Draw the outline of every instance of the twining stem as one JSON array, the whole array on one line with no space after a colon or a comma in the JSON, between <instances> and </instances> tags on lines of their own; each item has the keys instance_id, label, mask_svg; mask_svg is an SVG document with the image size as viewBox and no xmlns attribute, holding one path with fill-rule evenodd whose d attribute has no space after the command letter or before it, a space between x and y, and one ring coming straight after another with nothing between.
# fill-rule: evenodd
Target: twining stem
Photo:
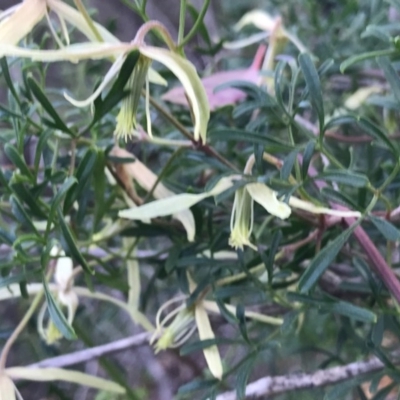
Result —
<instances>
[{"instance_id":1,"label":"twining stem","mask_svg":"<svg viewBox=\"0 0 400 400\"><path fill-rule=\"evenodd\" d=\"M181 0L180 5L180 15L179 22L178 41L178 45L179 47L183 39L185 26L185 21L187 4L187 0Z\"/></svg>"},{"instance_id":2,"label":"twining stem","mask_svg":"<svg viewBox=\"0 0 400 400\"><path fill-rule=\"evenodd\" d=\"M39 305L42 299L44 292L42 289L41 291L37 293L32 302L28 310L5 344L0 357L0 374L5 368L8 355L12 346L27 324Z\"/></svg>"},{"instance_id":3,"label":"twining stem","mask_svg":"<svg viewBox=\"0 0 400 400\"><path fill-rule=\"evenodd\" d=\"M192 38L194 36L203 20L208 8L209 4L210 4L210 0L205 0L201 9L198 15L198 17L193 26L189 32L186 36L179 44L179 48L183 48Z\"/></svg>"},{"instance_id":4,"label":"twining stem","mask_svg":"<svg viewBox=\"0 0 400 400\"><path fill-rule=\"evenodd\" d=\"M94 35L99 42L103 42L103 39L93 22L93 21L87 11L81 0L74 0L74 2L80 13L81 13L88 25Z\"/></svg>"},{"instance_id":5,"label":"twining stem","mask_svg":"<svg viewBox=\"0 0 400 400\"><path fill-rule=\"evenodd\" d=\"M200 144L195 140L193 135L172 115L166 110L151 96L149 96L149 100L151 105L169 122L174 126L187 138L194 144L194 146L204 153L216 159L226 166L234 171L239 172L239 169L218 153L218 152L208 145ZM145 91L143 88L142 92L142 96L147 96Z\"/></svg>"}]
</instances>

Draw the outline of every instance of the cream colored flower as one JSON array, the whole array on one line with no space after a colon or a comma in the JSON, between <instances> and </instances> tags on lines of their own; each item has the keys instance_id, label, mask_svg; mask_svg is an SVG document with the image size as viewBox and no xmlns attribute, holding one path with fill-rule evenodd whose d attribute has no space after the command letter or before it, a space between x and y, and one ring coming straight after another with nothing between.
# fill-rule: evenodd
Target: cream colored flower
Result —
<instances>
[{"instance_id":1,"label":"cream colored flower","mask_svg":"<svg viewBox=\"0 0 400 400\"><path fill-rule=\"evenodd\" d=\"M155 343L155 348L156 352L170 348L175 348L180 346L188 340L197 329L200 341L216 339L207 313L220 314L219 308L216 302L207 300L200 296L191 307L187 307L186 302L188 296L180 295L164 303L160 308L156 316L156 329L150 343ZM203 349L203 353L210 371L215 378L221 379L223 374L223 367L218 348L215 344ZM276 325L282 325L283 319L271 317L256 312L245 311L245 316L260 322ZM188 273L189 287L191 293L195 292L197 285ZM172 305L178 302L178 306L161 319L162 314ZM231 313L235 313L235 307L228 304L223 304Z\"/></svg>"},{"instance_id":2,"label":"cream colored flower","mask_svg":"<svg viewBox=\"0 0 400 400\"><path fill-rule=\"evenodd\" d=\"M206 141L207 124L209 119L209 108L206 93L194 66L188 61L175 52L175 45L164 26L156 21L149 21L140 28L135 38L130 42L121 42L103 27L92 21L88 22L78 11L59 0L26 0L18 7L12 7L0 15L3 19L0 24L0 57L4 56L23 57L38 61L49 62L64 61L77 62L83 60L115 57L115 61L99 86L92 96L83 101L78 101L65 94L65 97L74 105L80 107L91 105L109 83L118 73L128 53L137 50L143 57L160 63L166 66L180 81L190 102L194 119L194 136L196 140ZM62 23L68 22L86 36L91 41L81 43L69 44L58 49L44 50L20 47L16 44L27 35L39 21L47 15L47 9L54 11ZM145 36L151 30L158 30L168 46L170 50L147 45L144 41ZM159 84L160 80L154 70L149 76L149 80L154 78ZM127 136L130 132L126 130L122 134ZM147 113L148 121L150 127L149 113ZM60 40L56 40L58 44L62 44ZM116 132L121 134L120 130Z\"/></svg>"}]
</instances>

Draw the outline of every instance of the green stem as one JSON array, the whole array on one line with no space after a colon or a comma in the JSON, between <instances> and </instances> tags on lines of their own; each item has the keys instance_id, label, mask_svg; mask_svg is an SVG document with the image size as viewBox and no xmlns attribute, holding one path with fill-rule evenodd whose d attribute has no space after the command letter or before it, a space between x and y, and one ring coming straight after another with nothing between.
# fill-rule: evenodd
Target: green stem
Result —
<instances>
[{"instance_id":1,"label":"green stem","mask_svg":"<svg viewBox=\"0 0 400 400\"><path fill-rule=\"evenodd\" d=\"M180 15L179 22L178 41L178 46L180 46L180 44L183 40L184 34L185 24L186 10L187 4L187 0L181 0L180 5Z\"/></svg>"},{"instance_id":2,"label":"green stem","mask_svg":"<svg viewBox=\"0 0 400 400\"><path fill-rule=\"evenodd\" d=\"M28 310L11 335L4 346L0 358L0 373L4 370L6 365L7 357L12 346L31 318L40 303L44 293L42 289L41 291L37 293L32 302Z\"/></svg>"},{"instance_id":3,"label":"green stem","mask_svg":"<svg viewBox=\"0 0 400 400\"><path fill-rule=\"evenodd\" d=\"M210 0L205 0L203 4L203 6L198 16L198 17L193 26L187 35L183 39L179 44L179 48L183 48L193 37L194 36L203 20L208 8L209 4L210 4Z\"/></svg>"},{"instance_id":4,"label":"green stem","mask_svg":"<svg viewBox=\"0 0 400 400\"><path fill-rule=\"evenodd\" d=\"M82 15L99 43L104 41L102 37L93 22L93 21L89 15L81 0L74 0L74 2L77 7L79 11Z\"/></svg>"},{"instance_id":5,"label":"green stem","mask_svg":"<svg viewBox=\"0 0 400 400\"><path fill-rule=\"evenodd\" d=\"M175 159L177 157L181 154L184 149L184 147L180 147L174 152L165 165L162 170L158 175L156 180L151 188L145 197L143 201L143 203L145 203L149 200L153 193L155 189L168 170L172 163Z\"/></svg>"}]
</instances>

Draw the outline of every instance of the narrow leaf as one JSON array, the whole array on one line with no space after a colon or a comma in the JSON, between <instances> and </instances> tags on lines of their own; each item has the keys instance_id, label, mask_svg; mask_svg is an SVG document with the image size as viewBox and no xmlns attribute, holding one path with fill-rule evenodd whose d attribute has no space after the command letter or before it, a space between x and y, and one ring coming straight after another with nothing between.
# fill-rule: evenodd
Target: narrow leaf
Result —
<instances>
[{"instance_id":1,"label":"narrow leaf","mask_svg":"<svg viewBox=\"0 0 400 400\"><path fill-rule=\"evenodd\" d=\"M392 224L388 221L387 220L370 215L369 218L370 220L386 239L390 241L396 241L400 240L400 231Z\"/></svg>"},{"instance_id":2,"label":"narrow leaf","mask_svg":"<svg viewBox=\"0 0 400 400\"><path fill-rule=\"evenodd\" d=\"M23 159L16 148L12 145L8 143L4 146L4 150L6 154L9 159L20 171L22 175L26 176L29 180L33 181L33 176L31 172Z\"/></svg>"},{"instance_id":3,"label":"narrow leaf","mask_svg":"<svg viewBox=\"0 0 400 400\"><path fill-rule=\"evenodd\" d=\"M92 274L94 273L93 269L89 266L79 250L71 232L65 220L60 208L58 208L58 216L61 233L63 247L67 255L73 258L76 262L80 264L85 271Z\"/></svg>"},{"instance_id":4,"label":"narrow leaf","mask_svg":"<svg viewBox=\"0 0 400 400\"><path fill-rule=\"evenodd\" d=\"M75 136L70 129L66 125L56 111L49 100L35 80L31 77L28 77L27 80L29 87L36 98L54 122L55 126L62 131L72 136Z\"/></svg>"},{"instance_id":5,"label":"narrow leaf","mask_svg":"<svg viewBox=\"0 0 400 400\"><path fill-rule=\"evenodd\" d=\"M75 333L72 327L68 323L63 313L60 309L55 300L49 289L45 278L44 277L43 282L44 291L50 317L53 322L59 331L65 338L69 340L73 340L77 338Z\"/></svg>"},{"instance_id":6,"label":"narrow leaf","mask_svg":"<svg viewBox=\"0 0 400 400\"><path fill-rule=\"evenodd\" d=\"M397 73L397 72L391 63L388 57L378 57L377 61L379 65L382 69L388 82L389 86L398 102L400 103L400 79Z\"/></svg>"},{"instance_id":7,"label":"narrow leaf","mask_svg":"<svg viewBox=\"0 0 400 400\"><path fill-rule=\"evenodd\" d=\"M327 171L320 174L316 179L320 179L328 181L331 181L348 185L358 188L364 187L368 185L369 181L367 175L361 174L346 170L330 170L332 171Z\"/></svg>"},{"instance_id":8,"label":"narrow leaf","mask_svg":"<svg viewBox=\"0 0 400 400\"><path fill-rule=\"evenodd\" d=\"M299 57L299 63L303 73L309 92L311 102L318 115L320 130L321 134L323 134L324 118L324 108L323 103L322 92L319 78L317 70L314 64L310 55L306 53L302 53Z\"/></svg>"},{"instance_id":9,"label":"narrow leaf","mask_svg":"<svg viewBox=\"0 0 400 400\"><path fill-rule=\"evenodd\" d=\"M333 261L345 243L346 243L356 226L356 224L354 224L338 236L330 243L320 251L317 255L310 263L306 270L301 277L298 285L299 289L302 293L306 292L311 289L325 271Z\"/></svg>"}]
</instances>

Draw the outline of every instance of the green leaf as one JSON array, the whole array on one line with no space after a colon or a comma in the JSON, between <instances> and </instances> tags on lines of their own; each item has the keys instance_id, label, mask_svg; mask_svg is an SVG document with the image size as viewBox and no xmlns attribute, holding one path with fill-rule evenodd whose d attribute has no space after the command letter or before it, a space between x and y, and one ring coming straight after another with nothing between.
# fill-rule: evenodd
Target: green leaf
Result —
<instances>
[{"instance_id":1,"label":"green leaf","mask_svg":"<svg viewBox=\"0 0 400 400\"><path fill-rule=\"evenodd\" d=\"M20 104L20 100L18 94L15 89L9 70L7 61L6 57L2 57L0 60L0 64L2 71L4 79L12 95L18 104Z\"/></svg>"},{"instance_id":2,"label":"green leaf","mask_svg":"<svg viewBox=\"0 0 400 400\"><path fill-rule=\"evenodd\" d=\"M306 270L301 277L298 285L300 292L304 293L308 291L313 287L320 277L330 265L336 257L339 252L343 246L348 240L350 236L358 224L357 222L351 226L334 239L334 240L322 249L310 263Z\"/></svg>"},{"instance_id":3,"label":"green leaf","mask_svg":"<svg viewBox=\"0 0 400 400\"><path fill-rule=\"evenodd\" d=\"M10 198L11 210L13 214L16 218L21 224L37 234L37 236L40 236L37 230L34 225L30 216L26 211L19 201L15 196L11 196Z\"/></svg>"},{"instance_id":4,"label":"green leaf","mask_svg":"<svg viewBox=\"0 0 400 400\"><path fill-rule=\"evenodd\" d=\"M398 75L396 70L395 70L388 57L378 57L377 61L379 65L382 69L388 82L389 86L393 93L396 99L400 104L400 79Z\"/></svg>"},{"instance_id":5,"label":"green leaf","mask_svg":"<svg viewBox=\"0 0 400 400\"><path fill-rule=\"evenodd\" d=\"M309 92L311 102L313 106L317 113L319 122L320 130L320 134L323 135L324 119L324 110L322 92L319 78L317 70L312 60L310 55L306 53L299 54L299 64L303 73Z\"/></svg>"},{"instance_id":6,"label":"green leaf","mask_svg":"<svg viewBox=\"0 0 400 400\"><path fill-rule=\"evenodd\" d=\"M363 376L358 377L345 382L342 382L334 387L325 395L323 400L342 400L346 398L346 394L360 384L366 380L367 380L367 377Z\"/></svg>"},{"instance_id":7,"label":"green leaf","mask_svg":"<svg viewBox=\"0 0 400 400\"><path fill-rule=\"evenodd\" d=\"M340 191L335 190L330 187L326 187L322 188L321 193L327 200L336 202L340 204L342 204L348 207L353 210L358 210L359 208L357 204L344 193Z\"/></svg>"},{"instance_id":8,"label":"green leaf","mask_svg":"<svg viewBox=\"0 0 400 400\"><path fill-rule=\"evenodd\" d=\"M31 191L26 188L24 184L20 182L21 183L12 183L10 186L12 190L17 196L21 200L23 200L30 210L33 216L43 219L47 219L46 213L44 212L39 204L39 201L32 195Z\"/></svg>"},{"instance_id":9,"label":"green leaf","mask_svg":"<svg viewBox=\"0 0 400 400\"><path fill-rule=\"evenodd\" d=\"M37 143L36 148L34 162L34 167L36 175L37 175L39 168L40 160L44 149L52 135L54 135L54 131L49 129L49 130L44 131L40 134L39 139Z\"/></svg>"},{"instance_id":10,"label":"green leaf","mask_svg":"<svg viewBox=\"0 0 400 400\"><path fill-rule=\"evenodd\" d=\"M91 274L94 274L94 270L89 266L79 250L71 231L66 223L63 215L59 207L58 210L58 216L60 227L62 240L60 241L63 245L64 250L68 256L72 257L76 262L80 264L85 271Z\"/></svg>"},{"instance_id":11,"label":"green leaf","mask_svg":"<svg viewBox=\"0 0 400 400\"><path fill-rule=\"evenodd\" d=\"M293 149L293 147L275 138L268 136L243 130L233 129L220 129L208 131L208 134L211 140L246 142L254 144L271 145L275 145L284 151Z\"/></svg>"},{"instance_id":12,"label":"green leaf","mask_svg":"<svg viewBox=\"0 0 400 400\"><path fill-rule=\"evenodd\" d=\"M400 231L392 224L388 221L384 219L376 217L372 215L369 215L369 219L382 234L386 239L392 241L396 241L400 240Z\"/></svg>"},{"instance_id":13,"label":"green leaf","mask_svg":"<svg viewBox=\"0 0 400 400\"><path fill-rule=\"evenodd\" d=\"M301 169L302 178L303 180L307 177L309 165L310 165L311 159L314 153L315 147L315 142L316 141L312 140L308 142L304 151L302 164Z\"/></svg>"},{"instance_id":14,"label":"green leaf","mask_svg":"<svg viewBox=\"0 0 400 400\"><path fill-rule=\"evenodd\" d=\"M118 76L116 80L107 94L103 100L100 95L94 102L94 106L95 110L94 114L93 119L88 129L92 126L104 116L110 112L121 100L130 93L124 89L139 58L140 53L138 51L134 51L129 53L124 62L121 68Z\"/></svg>"},{"instance_id":15,"label":"green leaf","mask_svg":"<svg viewBox=\"0 0 400 400\"><path fill-rule=\"evenodd\" d=\"M272 237L271 244L269 249L267 262L266 267L268 275L268 282L272 284L273 274L273 268L277 251L282 240L283 235L281 230L279 230L274 232Z\"/></svg>"},{"instance_id":16,"label":"green leaf","mask_svg":"<svg viewBox=\"0 0 400 400\"><path fill-rule=\"evenodd\" d=\"M361 307L356 306L348 302L342 301L338 301L325 308L334 312L348 317L355 320L367 323L374 323L378 320L376 314L371 311Z\"/></svg>"},{"instance_id":17,"label":"green leaf","mask_svg":"<svg viewBox=\"0 0 400 400\"><path fill-rule=\"evenodd\" d=\"M327 130L337 126L354 123L364 130L366 134L376 139L397 155L399 154L398 150L394 143L389 138L387 134L379 127L373 123L368 119L364 117L358 117L351 115L345 115L330 120L325 127L325 130Z\"/></svg>"},{"instance_id":18,"label":"green leaf","mask_svg":"<svg viewBox=\"0 0 400 400\"><path fill-rule=\"evenodd\" d=\"M4 146L4 150L7 156L12 163L19 169L21 174L27 177L30 181L34 182L34 178L31 172L23 159L16 148L12 145L8 143Z\"/></svg>"},{"instance_id":19,"label":"green leaf","mask_svg":"<svg viewBox=\"0 0 400 400\"><path fill-rule=\"evenodd\" d=\"M3 243L11 246L15 240L16 238L14 234L9 231L3 230L5 229L0 228L0 243Z\"/></svg>"},{"instance_id":20,"label":"green leaf","mask_svg":"<svg viewBox=\"0 0 400 400\"><path fill-rule=\"evenodd\" d=\"M223 338L212 338L214 339L209 339L197 341L193 343L186 344L182 346L179 352L180 356L185 356L194 352L201 351L205 349L215 345L230 344L237 344L242 343L238 340Z\"/></svg>"},{"instance_id":21,"label":"green leaf","mask_svg":"<svg viewBox=\"0 0 400 400\"><path fill-rule=\"evenodd\" d=\"M216 379L212 379L204 380L197 379L182 386L178 389L178 394L183 394L188 393L199 390L205 389L209 389L220 382Z\"/></svg>"},{"instance_id":22,"label":"green leaf","mask_svg":"<svg viewBox=\"0 0 400 400\"><path fill-rule=\"evenodd\" d=\"M299 153L299 149L295 149L287 155L284 159L283 161L283 165L280 171L280 176L282 180L287 180L289 177L292 171L294 165L296 161L298 153Z\"/></svg>"},{"instance_id":23,"label":"green leaf","mask_svg":"<svg viewBox=\"0 0 400 400\"><path fill-rule=\"evenodd\" d=\"M95 178L93 181L95 200L94 223L94 229L96 230L102 219L104 215L107 210L106 201L105 203L106 184L107 184L105 172L106 161L104 151L97 149L97 156L93 171Z\"/></svg>"},{"instance_id":24,"label":"green leaf","mask_svg":"<svg viewBox=\"0 0 400 400\"><path fill-rule=\"evenodd\" d=\"M359 62L378 57L387 56L392 55L396 53L396 49L392 48L388 49L380 50L368 52L353 56L342 62L340 66L340 70L342 73L349 67Z\"/></svg>"},{"instance_id":25,"label":"green leaf","mask_svg":"<svg viewBox=\"0 0 400 400\"><path fill-rule=\"evenodd\" d=\"M76 169L75 176L77 183L73 190L69 191L68 192L65 198L63 211L66 212L71 208L73 204L82 194L86 190L88 190L88 185L89 181L93 174L97 158L97 151L94 147L89 147L86 152L79 164L78 168Z\"/></svg>"},{"instance_id":26,"label":"green leaf","mask_svg":"<svg viewBox=\"0 0 400 400\"><path fill-rule=\"evenodd\" d=\"M321 173L314 179L321 179L327 181L331 181L348 185L358 188L365 187L368 185L369 181L367 175L361 174L346 170L332 170Z\"/></svg>"},{"instance_id":27,"label":"green leaf","mask_svg":"<svg viewBox=\"0 0 400 400\"><path fill-rule=\"evenodd\" d=\"M68 128L56 111L49 100L44 93L33 77L28 77L27 80L29 87L36 99L37 99L44 109L52 119L56 128L72 136L75 136L72 131Z\"/></svg>"},{"instance_id":28,"label":"green leaf","mask_svg":"<svg viewBox=\"0 0 400 400\"><path fill-rule=\"evenodd\" d=\"M51 205L50 216L51 216L55 215L56 211L60 205L64 196L66 196L70 189L77 183L77 179L74 177L68 177L61 186L58 190L53 199L51 203Z\"/></svg>"},{"instance_id":29,"label":"green leaf","mask_svg":"<svg viewBox=\"0 0 400 400\"><path fill-rule=\"evenodd\" d=\"M251 357L242 364L237 374L236 383L236 394L238 399L244 399L245 397L245 393L250 374L252 372L255 362L257 358L257 355Z\"/></svg>"},{"instance_id":30,"label":"green leaf","mask_svg":"<svg viewBox=\"0 0 400 400\"><path fill-rule=\"evenodd\" d=\"M45 278L43 276L43 284L45 296L49 313L51 319L59 331L65 338L69 340L73 340L77 338L74 330L68 323L63 313L58 306L54 298L49 289Z\"/></svg>"}]
</instances>

